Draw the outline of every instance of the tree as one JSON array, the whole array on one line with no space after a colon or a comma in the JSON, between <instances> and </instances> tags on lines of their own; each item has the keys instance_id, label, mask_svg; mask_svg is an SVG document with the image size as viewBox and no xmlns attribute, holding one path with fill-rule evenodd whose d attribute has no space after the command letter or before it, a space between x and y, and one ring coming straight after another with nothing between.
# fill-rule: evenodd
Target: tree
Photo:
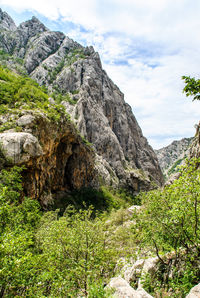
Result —
<instances>
[{"instance_id":1,"label":"tree","mask_svg":"<svg viewBox=\"0 0 200 298\"><path fill-rule=\"evenodd\" d=\"M29 289L35 282L36 272L40 263L38 259L39 255L34 254L34 235L36 228L41 216L39 203L37 201L27 198L22 199L20 194L22 190L21 175L22 168L17 167L15 166L8 171L2 170L0 174L0 297L8 297L23 296L28 287Z\"/></svg>"},{"instance_id":2,"label":"tree","mask_svg":"<svg viewBox=\"0 0 200 298\"><path fill-rule=\"evenodd\" d=\"M162 266L162 271L159 277L164 286L168 286L173 287L174 280L178 283L174 286L186 294L195 283L198 283L198 273L199 275L198 261L200 254L200 170L199 165L200 159L195 159L187 162L187 164L180 169L181 176L171 185L159 190L155 190L145 194L141 194L143 206L142 210L136 217L136 230L141 241L142 246L146 249L153 249L155 253L158 257ZM170 251L171 259L165 256ZM185 268L183 271L179 268Z\"/></svg>"},{"instance_id":3,"label":"tree","mask_svg":"<svg viewBox=\"0 0 200 298\"><path fill-rule=\"evenodd\" d=\"M92 210L91 206L88 210L83 210L78 212L73 209L68 209L62 217L58 218L55 212L50 212L43 216L41 228L38 230L37 237L38 246L42 249L43 255L46 260L46 268L43 268L43 281L41 276L40 279L40 285L44 286L45 282L49 285L49 292L47 291L45 295L50 295L57 297L72 295L68 297L75 297L81 294L87 297L90 285L98 283L101 279L104 283L113 272L115 264L115 252L114 247L110 245L106 234L104 222L99 218L92 219Z\"/></svg>"},{"instance_id":4,"label":"tree","mask_svg":"<svg viewBox=\"0 0 200 298\"><path fill-rule=\"evenodd\" d=\"M187 96L194 96L193 101L196 100L200 100L200 79L190 78L192 77L186 76L182 76L182 78L185 82L186 86L184 87L183 91L186 95Z\"/></svg>"}]
</instances>

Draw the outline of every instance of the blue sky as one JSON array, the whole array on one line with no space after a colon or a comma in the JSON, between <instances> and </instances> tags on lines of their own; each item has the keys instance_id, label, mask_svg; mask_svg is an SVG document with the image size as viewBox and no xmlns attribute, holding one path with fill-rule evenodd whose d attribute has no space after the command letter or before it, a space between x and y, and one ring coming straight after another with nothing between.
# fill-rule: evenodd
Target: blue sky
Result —
<instances>
[{"instance_id":1,"label":"blue sky","mask_svg":"<svg viewBox=\"0 0 200 298\"><path fill-rule=\"evenodd\" d=\"M17 24L31 18L32 14L40 19L49 29L63 32L70 37L84 45L93 45L96 51L98 51L102 60L103 67L111 78L119 87L125 95L125 100L130 104L142 130L151 145L156 149L167 145L174 140L192 136L195 132L194 126L200 119L200 102L193 102L182 93L184 85L181 79L181 75L188 75L200 78L200 57L199 53L200 39L199 28L200 0L78 0L39 0L0 0L0 6L3 10L7 11Z\"/></svg>"}]
</instances>

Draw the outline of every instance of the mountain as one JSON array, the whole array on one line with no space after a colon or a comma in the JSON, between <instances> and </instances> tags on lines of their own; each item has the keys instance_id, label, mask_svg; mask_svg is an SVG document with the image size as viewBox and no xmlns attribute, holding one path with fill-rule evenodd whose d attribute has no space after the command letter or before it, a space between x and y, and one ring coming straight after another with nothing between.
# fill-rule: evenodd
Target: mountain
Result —
<instances>
[{"instance_id":1,"label":"mountain","mask_svg":"<svg viewBox=\"0 0 200 298\"><path fill-rule=\"evenodd\" d=\"M190 147L191 147L193 140L193 138L182 138L184 139L174 141L169 145L158 150L155 150L155 154L156 153L162 170L164 174L168 177L175 171L176 167L182 163L185 158L189 156Z\"/></svg>"},{"instance_id":2,"label":"mountain","mask_svg":"<svg viewBox=\"0 0 200 298\"><path fill-rule=\"evenodd\" d=\"M100 183L110 185L114 187L124 187L135 193L141 190L146 190L163 183L163 176L155 153L144 137L130 106L124 100L124 95L108 76L102 68L101 61L98 53L94 51L93 47L84 47L60 32L53 32L48 29L35 17L21 24L17 27L8 14L0 10L0 58L1 64L18 73L29 76L47 89L50 95L49 102L53 104L59 101L70 115L73 122L83 138L92 145L95 158L94 169ZM52 131L46 130L51 143L55 142L54 134L59 134L59 130L63 130L62 123ZM61 173L66 172L66 160L58 160L63 153L56 155L57 163L63 166ZM37 132L30 131L36 137L41 136L42 126L40 122ZM62 147L58 142L63 142L63 135L55 146ZM50 178L47 184L52 184L54 179ZM60 189L64 188L65 178L63 184ZM29 131L28 127L22 131ZM65 139L66 145L69 140ZM84 183L78 185L82 187Z\"/></svg>"}]
</instances>

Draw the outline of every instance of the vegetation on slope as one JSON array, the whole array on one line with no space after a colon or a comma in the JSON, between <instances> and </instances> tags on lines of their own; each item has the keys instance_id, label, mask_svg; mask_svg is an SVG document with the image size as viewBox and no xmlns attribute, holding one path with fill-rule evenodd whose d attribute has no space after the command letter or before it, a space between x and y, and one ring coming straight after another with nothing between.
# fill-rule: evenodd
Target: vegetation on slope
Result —
<instances>
[{"instance_id":1,"label":"vegetation on slope","mask_svg":"<svg viewBox=\"0 0 200 298\"><path fill-rule=\"evenodd\" d=\"M76 297L80 295L91 297L107 297L103 286L116 273L115 268L118 261L121 257L130 258L135 258L139 250L157 255L160 261L156 271L153 275L145 277L143 283L147 291L158 296L165 297L163 293L170 293L170 297L184 297L191 287L199 282L200 230L200 171L199 167L200 160L193 160L181 169L181 177L163 190L157 190L140 194L138 200L142 200L143 207L140 212L134 215L134 220L127 224L130 217L124 207L117 210L113 208L113 202L117 207L126 206L124 202L119 203L117 196L106 191L105 196L100 198L111 204L108 212L96 212L92 206L88 207L90 201L85 203L85 209L77 209L69 205L60 216L58 210L45 212L41 210L37 201L21 197L22 186L21 181L21 168L15 167L8 171L2 170L0 177L0 228L1 232L0 245L0 292L2 297L16 297L20 296L39 297ZM87 192L83 194L81 200L87 199Z\"/></svg>"},{"instance_id":2,"label":"vegetation on slope","mask_svg":"<svg viewBox=\"0 0 200 298\"><path fill-rule=\"evenodd\" d=\"M199 258L200 250L200 160L194 160L189 162L182 168L180 178L170 186L139 195L137 202L142 201L143 207L140 212L134 215L134 220L127 225L126 222L129 218L125 209L127 197L121 194L112 192L104 188L99 192L88 190L83 190L70 196L68 203L74 203L75 207L69 206L65 209L46 212L42 211L38 202L21 196L22 188L22 168L14 167L7 171L1 170L0 179L0 297L75 297L80 296L93 297L104 297L109 296L104 289L104 284L116 273L115 268L120 257L134 257L139 250L147 251L157 255L160 261L157 271L153 275L145 277L143 283L147 291L161 297L167 296L174 297L184 297L191 287L199 282L200 270ZM50 104L45 90L28 78L19 76L2 67L0 67L0 114L9 113L19 113L20 109L34 109L39 110L55 120L59 119L62 107ZM100 209L101 213L94 211L94 209ZM128 202L133 204L129 197Z\"/></svg>"},{"instance_id":3,"label":"vegetation on slope","mask_svg":"<svg viewBox=\"0 0 200 298\"><path fill-rule=\"evenodd\" d=\"M105 292L103 286L114 273L116 263L120 256L126 256L128 252L132 255L135 249L133 245L132 239L127 227L114 231L127 215L122 209L112 213L109 222L107 214L95 214L92 207L77 212L72 206L67 208L62 216L59 216L58 211L42 212L37 201L26 198L22 199L20 194L22 189L21 174L22 169L15 167L8 171L2 170L0 177L0 228L1 232L0 245L0 291L1 297L75 297L79 295L94 297L105 297Z\"/></svg>"},{"instance_id":4,"label":"vegetation on slope","mask_svg":"<svg viewBox=\"0 0 200 298\"><path fill-rule=\"evenodd\" d=\"M119 256L123 256L132 251L131 239L126 241L126 246L121 244L126 240L126 227L116 233L113 232L118 224L107 221L108 215L102 212L125 206L133 200L123 192L117 193L104 188L98 191L87 189L72 193L67 202L61 206L62 210L47 212L42 211L37 201L22 197L22 168L14 167L7 171L1 168L0 177L0 293L0 297L59 297L63 296L74 297L81 295L92 297L105 295L103 286L113 274L114 268ZM0 67L0 115L10 115L20 116L21 111L33 109L44 114L55 121L59 120L63 110L62 106L55 104L50 104L48 95L45 89L29 78L18 75L4 67ZM121 209L112 215L114 222L116 217L121 221L125 216L123 209ZM1 131L10 128L15 124L11 121L1 126ZM95 209L101 210L101 215L96 213ZM119 238L116 246L115 237ZM69 204L76 206L70 209ZM89 205L93 204L94 208Z\"/></svg>"},{"instance_id":5,"label":"vegetation on slope","mask_svg":"<svg viewBox=\"0 0 200 298\"><path fill-rule=\"evenodd\" d=\"M20 110L31 110L29 109L40 111L48 117L53 120L58 121L61 115L65 113L63 105L57 104L51 104L48 99L49 97L45 88L40 87L37 83L28 77L18 75L4 67L0 66L0 115L8 113L16 114L20 114Z\"/></svg>"},{"instance_id":6,"label":"vegetation on slope","mask_svg":"<svg viewBox=\"0 0 200 298\"><path fill-rule=\"evenodd\" d=\"M151 250L157 255L160 261L160 266L157 272L146 281L146 286L147 290L155 294L165 290L167 293L171 288L171 297L183 297L189 291L191 287L199 282L200 270L199 262L200 252L200 170L199 166L200 160L190 160L185 166L181 168L181 175L179 179L175 180L173 184L164 188L163 190L156 190L140 195L143 206L143 210L136 218L136 237L143 248ZM166 259L166 253L170 253L168 259Z\"/></svg>"}]
</instances>

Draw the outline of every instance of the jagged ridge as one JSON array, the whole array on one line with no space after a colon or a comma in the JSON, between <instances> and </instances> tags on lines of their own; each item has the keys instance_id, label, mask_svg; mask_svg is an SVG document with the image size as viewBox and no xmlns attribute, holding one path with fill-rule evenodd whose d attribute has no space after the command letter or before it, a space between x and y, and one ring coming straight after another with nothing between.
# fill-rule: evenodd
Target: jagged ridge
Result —
<instances>
[{"instance_id":1,"label":"jagged ridge","mask_svg":"<svg viewBox=\"0 0 200 298\"><path fill-rule=\"evenodd\" d=\"M185 158L189 156L189 152L191 144L192 144L193 138L184 138L178 141L174 141L169 145L158 150L155 150L162 170L163 172L166 176L167 177L175 171L176 167L176 166L181 165Z\"/></svg>"},{"instance_id":2,"label":"jagged ridge","mask_svg":"<svg viewBox=\"0 0 200 298\"><path fill-rule=\"evenodd\" d=\"M132 191L137 192L142 189L148 189L152 187L152 182L161 185L163 181L163 177L160 168L156 155L144 136L133 114L129 105L125 103L124 96L119 89L109 78L106 73L102 68L99 56L92 47L83 47L60 32L51 32L35 17L28 21L23 23L17 27L10 20L8 15L0 11L0 16L1 39L0 46L3 50L17 58L23 59L20 67L22 71L26 72L41 85L45 85L52 94L62 94L61 100L66 109L71 115L79 130L84 137L95 146L96 154L96 167L103 182L110 185L127 187ZM14 69L19 69L19 65L13 59L7 59L7 65ZM67 95L71 96L72 101L64 100ZM9 22L12 26L8 26Z\"/></svg>"}]
</instances>

